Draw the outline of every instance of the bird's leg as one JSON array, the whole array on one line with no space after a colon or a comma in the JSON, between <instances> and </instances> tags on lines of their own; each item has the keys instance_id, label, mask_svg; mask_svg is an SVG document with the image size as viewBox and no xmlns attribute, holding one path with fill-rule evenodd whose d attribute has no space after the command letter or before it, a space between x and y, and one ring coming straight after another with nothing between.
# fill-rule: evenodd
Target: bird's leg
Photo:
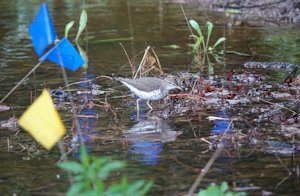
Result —
<instances>
[{"instance_id":1,"label":"bird's leg","mask_svg":"<svg viewBox=\"0 0 300 196\"><path fill-rule=\"evenodd\" d=\"M153 109L153 108L150 104L150 100L146 100L148 101L146 102L148 106L150 108L150 112L149 110L150 113Z\"/></svg>"},{"instance_id":2,"label":"bird's leg","mask_svg":"<svg viewBox=\"0 0 300 196\"><path fill-rule=\"evenodd\" d=\"M139 97L136 101L136 103L137 107L136 105L137 111L137 121L139 118L139 102L140 98Z\"/></svg>"}]
</instances>

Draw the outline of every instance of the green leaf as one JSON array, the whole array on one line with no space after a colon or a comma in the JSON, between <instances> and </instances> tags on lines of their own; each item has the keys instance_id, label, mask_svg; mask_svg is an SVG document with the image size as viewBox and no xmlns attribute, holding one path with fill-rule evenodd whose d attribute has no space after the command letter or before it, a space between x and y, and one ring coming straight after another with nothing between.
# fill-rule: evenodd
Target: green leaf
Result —
<instances>
[{"instance_id":1,"label":"green leaf","mask_svg":"<svg viewBox=\"0 0 300 196\"><path fill-rule=\"evenodd\" d=\"M130 186L128 186L127 193L129 195L133 195L139 192L139 188L140 190L144 185L145 182L143 180L140 180L136 181L130 184Z\"/></svg>"},{"instance_id":2,"label":"green leaf","mask_svg":"<svg viewBox=\"0 0 300 196\"><path fill-rule=\"evenodd\" d=\"M105 190L105 186L104 181L103 181L99 179L94 182L95 184L94 189L98 192L96 193L100 193L98 194L99 196L101 192L102 194Z\"/></svg>"},{"instance_id":3,"label":"green leaf","mask_svg":"<svg viewBox=\"0 0 300 196\"><path fill-rule=\"evenodd\" d=\"M140 189L139 193L141 194L139 195L146 195L147 191L148 193L153 184L153 181L146 182L142 180L139 181L143 181L143 185Z\"/></svg>"},{"instance_id":4,"label":"green leaf","mask_svg":"<svg viewBox=\"0 0 300 196\"><path fill-rule=\"evenodd\" d=\"M89 157L87 153L85 145L82 145L80 148L80 156L81 162L84 167L88 167L89 165L90 158Z\"/></svg>"},{"instance_id":5,"label":"green leaf","mask_svg":"<svg viewBox=\"0 0 300 196\"><path fill-rule=\"evenodd\" d=\"M226 38L224 37L222 37L217 40L212 48L212 50L220 44L226 40Z\"/></svg>"},{"instance_id":6,"label":"green leaf","mask_svg":"<svg viewBox=\"0 0 300 196\"><path fill-rule=\"evenodd\" d=\"M170 44L172 45L167 45L163 47L174 49L179 49L181 47L175 44Z\"/></svg>"},{"instance_id":7,"label":"green leaf","mask_svg":"<svg viewBox=\"0 0 300 196\"><path fill-rule=\"evenodd\" d=\"M61 169L75 173L79 173L83 171L83 169L82 165L74 161L69 161L67 162L62 162L57 165L61 168Z\"/></svg>"},{"instance_id":8,"label":"green leaf","mask_svg":"<svg viewBox=\"0 0 300 196\"><path fill-rule=\"evenodd\" d=\"M237 196L238 194L231 192L227 192L223 195L228 196Z\"/></svg>"},{"instance_id":9,"label":"green leaf","mask_svg":"<svg viewBox=\"0 0 300 196\"><path fill-rule=\"evenodd\" d=\"M89 190L91 191L87 191L80 194L80 196L96 196L103 195L96 192L98 191L94 190Z\"/></svg>"},{"instance_id":10,"label":"green leaf","mask_svg":"<svg viewBox=\"0 0 300 196\"><path fill-rule=\"evenodd\" d=\"M82 10L80 18L78 31L77 34L75 41L77 42L81 34L85 28L87 23L87 14L86 10Z\"/></svg>"},{"instance_id":11,"label":"green leaf","mask_svg":"<svg viewBox=\"0 0 300 196\"><path fill-rule=\"evenodd\" d=\"M81 181L83 181L87 179L85 172L83 172L79 174L75 176L74 175L74 180L78 182Z\"/></svg>"},{"instance_id":12,"label":"green leaf","mask_svg":"<svg viewBox=\"0 0 300 196\"><path fill-rule=\"evenodd\" d=\"M207 46L208 47L211 34L212 33L213 25L212 23L208 21L206 24L207 24L207 28L208 30L206 43L205 47L207 50Z\"/></svg>"},{"instance_id":13,"label":"green leaf","mask_svg":"<svg viewBox=\"0 0 300 196\"><path fill-rule=\"evenodd\" d=\"M130 183L128 182L128 178L125 176L123 176L121 181L113 184L108 187L108 190L107 190L105 195L137 195L141 196L146 195L147 191L148 193L150 189L153 184L152 180L148 182L144 180L140 180Z\"/></svg>"},{"instance_id":14,"label":"green leaf","mask_svg":"<svg viewBox=\"0 0 300 196\"><path fill-rule=\"evenodd\" d=\"M194 30L198 31L196 30L200 29L199 25L195 20L191 19L190 21L189 19L189 23L194 29Z\"/></svg>"},{"instance_id":15,"label":"green leaf","mask_svg":"<svg viewBox=\"0 0 300 196\"><path fill-rule=\"evenodd\" d=\"M73 26L74 25L74 21L72 21L68 23L65 27L65 37L67 38L70 30Z\"/></svg>"},{"instance_id":16,"label":"green leaf","mask_svg":"<svg viewBox=\"0 0 300 196\"><path fill-rule=\"evenodd\" d=\"M98 177L102 179L106 179L109 176L110 172L115 170L124 168L126 166L125 162L121 161L113 161L109 163L105 165L104 165L98 173Z\"/></svg>"},{"instance_id":17,"label":"green leaf","mask_svg":"<svg viewBox=\"0 0 300 196\"><path fill-rule=\"evenodd\" d=\"M237 9L227 9L226 8L225 13L234 14L240 14L241 12L241 10Z\"/></svg>"},{"instance_id":18,"label":"green leaf","mask_svg":"<svg viewBox=\"0 0 300 196\"><path fill-rule=\"evenodd\" d=\"M227 191L229 187L227 182L222 182L220 186L220 188L222 192L226 192Z\"/></svg>"},{"instance_id":19,"label":"green leaf","mask_svg":"<svg viewBox=\"0 0 300 196\"><path fill-rule=\"evenodd\" d=\"M91 162L92 162L90 167L94 167L93 168L98 170L105 165L110 163L111 158L107 157L100 157L102 158L96 157L91 157Z\"/></svg>"},{"instance_id":20,"label":"green leaf","mask_svg":"<svg viewBox=\"0 0 300 196\"><path fill-rule=\"evenodd\" d=\"M196 30L199 36L203 36L202 35L201 29L199 25L195 20L191 19L190 21L189 19L189 23L192 27L192 29L193 27L195 31Z\"/></svg>"},{"instance_id":21,"label":"green leaf","mask_svg":"<svg viewBox=\"0 0 300 196\"><path fill-rule=\"evenodd\" d=\"M207 28L208 28L208 37L210 37L211 36L211 33L213 28L213 23L212 23L208 21L207 23ZM208 39L209 39L209 38Z\"/></svg>"},{"instance_id":22,"label":"green leaf","mask_svg":"<svg viewBox=\"0 0 300 196\"><path fill-rule=\"evenodd\" d=\"M72 185L69 189L67 193L67 196L80 195L80 194L84 187L84 183L82 182L78 183L76 183Z\"/></svg>"},{"instance_id":23,"label":"green leaf","mask_svg":"<svg viewBox=\"0 0 300 196\"><path fill-rule=\"evenodd\" d=\"M128 180L126 176L123 176L121 181L113 184L109 186L107 192L106 190L106 195L117 195L121 193L125 194L123 195L129 195L125 193L128 191L125 189L128 189L130 185L128 182Z\"/></svg>"}]
</instances>

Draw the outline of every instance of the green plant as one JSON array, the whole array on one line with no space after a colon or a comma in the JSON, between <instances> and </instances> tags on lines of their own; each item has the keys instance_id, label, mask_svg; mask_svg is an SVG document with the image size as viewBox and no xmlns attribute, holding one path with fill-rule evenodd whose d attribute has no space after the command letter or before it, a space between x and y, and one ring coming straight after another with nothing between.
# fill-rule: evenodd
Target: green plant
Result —
<instances>
[{"instance_id":1,"label":"green plant","mask_svg":"<svg viewBox=\"0 0 300 196\"><path fill-rule=\"evenodd\" d=\"M127 176L122 176L121 179L114 182L108 185L108 179L112 172L116 172L125 167L126 166L125 162L117 160L113 161L109 158L101 158L88 155L85 149L85 147L81 147L81 158L80 163L73 161L68 161L57 164L61 169L65 170L74 174L74 182L68 190L67 195L81 195L96 196L101 195L108 196L139 195L145 195L150 189L153 183L152 181L138 180L134 182L129 182Z\"/></svg>"},{"instance_id":2,"label":"green plant","mask_svg":"<svg viewBox=\"0 0 300 196\"><path fill-rule=\"evenodd\" d=\"M76 36L75 41L78 42L78 40L81 34L86 27L87 23L87 12L84 10L82 10L80 18L79 23L78 31Z\"/></svg>"},{"instance_id":3,"label":"green plant","mask_svg":"<svg viewBox=\"0 0 300 196\"><path fill-rule=\"evenodd\" d=\"M197 35L194 34L190 36L195 40L195 43L193 44L192 45L194 52L198 52L196 53L203 52L213 52L217 46L226 40L226 38L224 37L219 38L214 44L213 46L209 46L209 43L213 27L213 24L210 22L209 21L206 23L207 27L207 37L205 42L205 38L202 33L201 29L199 25L195 20L191 19L189 22L191 26L197 33Z\"/></svg>"},{"instance_id":4,"label":"green plant","mask_svg":"<svg viewBox=\"0 0 300 196\"><path fill-rule=\"evenodd\" d=\"M204 190L201 190L198 194L198 196L243 196L247 194L243 192L232 192L228 191L229 187L227 182L222 182L221 185L211 185Z\"/></svg>"},{"instance_id":5,"label":"green plant","mask_svg":"<svg viewBox=\"0 0 300 196\"><path fill-rule=\"evenodd\" d=\"M88 19L86 10L82 10L79 21L79 24L77 34L75 39L75 43L79 52L83 59L84 59L85 63L83 67L87 68L88 62L88 55L87 57L86 53L81 47L79 43L79 39L83 31L86 27L87 23L87 19ZM69 33L73 26L75 22L74 21L70 21L65 27L65 33L64 33L66 38L67 38Z\"/></svg>"},{"instance_id":6,"label":"green plant","mask_svg":"<svg viewBox=\"0 0 300 196\"><path fill-rule=\"evenodd\" d=\"M212 54L217 61L218 61L218 59L215 53L216 51L215 52L216 47L226 40L226 38L225 37L221 37L211 46L209 45L210 39L212 32L213 28L213 24L210 22L209 21L206 23L207 27L207 37L205 38L202 33L202 31L199 25L195 20L192 19L188 21L190 25L196 32L196 34L193 34L189 36L194 39L194 43L189 45L193 48L193 53L197 64L202 65L205 63L205 57L206 57L208 53Z\"/></svg>"},{"instance_id":7,"label":"green plant","mask_svg":"<svg viewBox=\"0 0 300 196\"><path fill-rule=\"evenodd\" d=\"M83 31L86 27L87 23L87 14L86 10L82 10L79 21L79 25L77 33L75 40L76 44L78 42L79 38ZM73 21L69 22L65 27L65 37L68 37L69 32L73 26L75 22Z\"/></svg>"}]
</instances>

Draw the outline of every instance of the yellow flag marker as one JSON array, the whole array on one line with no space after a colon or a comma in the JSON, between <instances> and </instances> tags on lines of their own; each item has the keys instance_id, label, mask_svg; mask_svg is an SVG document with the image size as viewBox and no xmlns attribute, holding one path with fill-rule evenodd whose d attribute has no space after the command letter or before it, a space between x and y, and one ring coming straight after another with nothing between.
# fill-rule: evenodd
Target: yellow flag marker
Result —
<instances>
[{"instance_id":1,"label":"yellow flag marker","mask_svg":"<svg viewBox=\"0 0 300 196\"><path fill-rule=\"evenodd\" d=\"M63 136L65 132L65 128L54 105L53 101L50 95L48 90L44 89L42 93L33 103L23 114L20 118L18 123L21 127L27 131L39 142L49 151L57 141Z\"/></svg>"}]
</instances>

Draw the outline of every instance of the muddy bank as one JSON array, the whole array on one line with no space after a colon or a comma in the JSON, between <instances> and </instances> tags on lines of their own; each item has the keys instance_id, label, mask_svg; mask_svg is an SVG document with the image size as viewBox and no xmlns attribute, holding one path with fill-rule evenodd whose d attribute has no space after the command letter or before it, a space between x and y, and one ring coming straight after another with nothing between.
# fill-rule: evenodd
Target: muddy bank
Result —
<instances>
[{"instance_id":1,"label":"muddy bank","mask_svg":"<svg viewBox=\"0 0 300 196\"><path fill-rule=\"evenodd\" d=\"M229 16L233 19L235 24L246 23L252 25L264 25L295 24L300 24L300 0L198 0L203 6L208 7L214 10L227 12Z\"/></svg>"}]
</instances>

